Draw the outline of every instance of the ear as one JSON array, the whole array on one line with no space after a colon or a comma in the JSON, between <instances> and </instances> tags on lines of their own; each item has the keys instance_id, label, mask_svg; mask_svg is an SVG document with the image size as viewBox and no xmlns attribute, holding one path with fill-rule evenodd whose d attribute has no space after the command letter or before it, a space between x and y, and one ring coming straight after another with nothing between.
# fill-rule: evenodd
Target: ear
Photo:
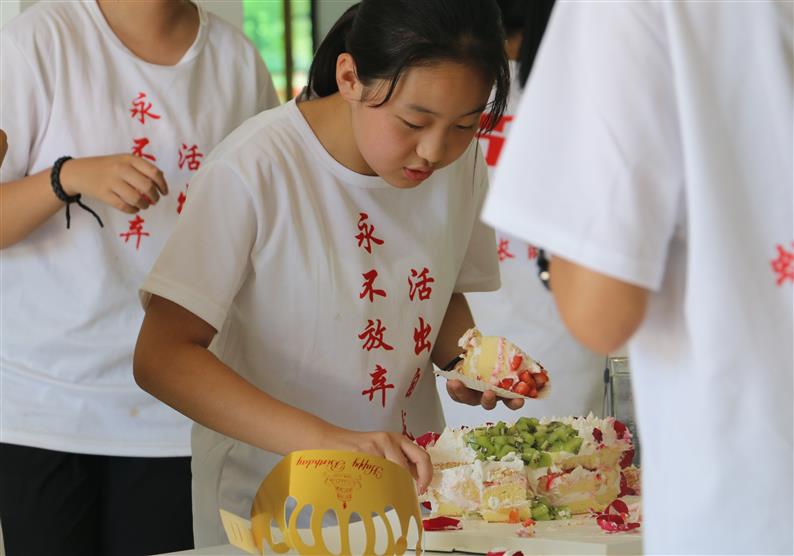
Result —
<instances>
[{"instance_id":1,"label":"ear","mask_svg":"<svg viewBox=\"0 0 794 556\"><path fill-rule=\"evenodd\" d=\"M357 70L355 61L349 53L342 53L337 57L336 72L336 79L338 88L341 95L346 101L360 101L362 97L363 87L357 76Z\"/></svg>"}]
</instances>

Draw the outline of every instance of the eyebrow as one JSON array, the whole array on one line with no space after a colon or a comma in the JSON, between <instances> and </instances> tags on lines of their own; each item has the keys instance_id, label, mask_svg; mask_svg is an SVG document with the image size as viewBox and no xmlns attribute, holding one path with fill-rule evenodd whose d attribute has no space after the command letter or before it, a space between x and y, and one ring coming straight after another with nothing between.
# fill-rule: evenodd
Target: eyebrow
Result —
<instances>
[{"instance_id":1,"label":"eyebrow","mask_svg":"<svg viewBox=\"0 0 794 556\"><path fill-rule=\"evenodd\" d=\"M439 116L441 115L425 107L419 105L413 104L409 104L407 107L412 110L417 112L429 114L435 116ZM467 113L458 117L460 118L472 115L478 113L483 112L487 106L483 105Z\"/></svg>"}]
</instances>

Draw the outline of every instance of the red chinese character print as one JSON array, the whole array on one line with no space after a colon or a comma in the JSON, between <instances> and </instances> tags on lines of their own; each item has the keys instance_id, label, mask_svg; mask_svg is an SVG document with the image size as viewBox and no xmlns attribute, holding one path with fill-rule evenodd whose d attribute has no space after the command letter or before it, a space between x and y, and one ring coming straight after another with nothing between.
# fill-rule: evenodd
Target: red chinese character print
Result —
<instances>
[{"instance_id":1,"label":"red chinese character print","mask_svg":"<svg viewBox=\"0 0 794 556\"><path fill-rule=\"evenodd\" d=\"M538 250L535 246L529 245L528 248L528 259L530 260L534 260L537 258L538 254Z\"/></svg>"},{"instance_id":2,"label":"red chinese character print","mask_svg":"<svg viewBox=\"0 0 794 556\"><path fill-rule=\"evenodd\" d=\"M195 144L189 147L183 143L179 152L179 158L178 165L180 169L184 169L186 163L190 171L195 171L199 169L201 163L200 158L203 158L204 155L198 151L198 147Z\"/></svg>"},{"instance_id":3,"label":"red chinese character print","mask_svg":"<svg viewBox=\"0 0 794 556\"><path fill-rule=\"evenodd\" d=\"M180 215L184 207L184 204L186 200L186 194L190 184L186 184L185 191L180 191L180 192L177 199L178 204L177 207L177 213Z\"/></svg>"},{"instance_id":4,"label":"red chinese character print","mask_svg":"<svg viewBox=\"0 0 794 556\"><path fill-rule=\"evenodd\" d=\"M378 275L377 270L373 269L368 272L361 275L365 278L365 280L362 286L362 290L359 296L362 299L368 296L370 302L374 302L374 296L388 297L385 290L374 288L374 282Z\"/></svg>"},{"instance_id":5,"label":"red chinese character print","mask_svg":"<svg viewBox=\"0 0 794 556\"><path fill-rule=\"evenodd\" d=\"M496 166L506 139L505 134L507 124L513 120L514 116L508 115L504 115L499 120L493 130L487 133L478 134L480 141L487 141L488 145L486 151L486 164L490 167ZM483 114L481 118L481 126L484 126L489 114Z\"/></svg>"},{"instance_id":6,"label":"red chinese character print","mask_svg":"<svg viewBox=\"0 0 794 556\"><path fill-rule=\"evenodd\" d=\"M385 407L386 403L386 390L394 388L394 385L387 383L386 375L388 371L380 365L376 365L376 368L374 372L369 374L372 379L371 389L362 390L362 395L369 395L369 401L372 401L374 396L377 392L381 392L382 398L382 407Z\"/></svg>"},{"instance_id":7,"label":"red chinese character print","mask_svg":"<svg viewBox=\"0 0 794 556\"><path fill-rule=\"evenodd\" d=\"M408 389L405 394L406 399L411 396L422 375L421 368L417 368L416 372L410 384Z\"/></svg>"},{"instance_id":8,"label":"red chinese character print","mask_svg":"<svg viewBox=\"0 0 794 556\"><path fill-rule=\"evenodd\" d=\"M770 264L777 278L776 283L780 287L787 279L794 283L794 251L789 252L780 244L776 245L777 252L777 256ZM794 249L794 242L792 242L792 246Z\"/></svg>"},{"instance_id":9,"label":"red chinese character print","mask_svg":"<svg viewBox=\"0 0 794 556\"><path fill-rule=\"evenodd\" d=\"M382 245L384 241L374 236L374 225L367 224L368 214L361 211L359 214L358 226L359 233L355 236L358 241L358 246L363 247L368 253L372 254L372 243L378 245Z\"/></svg>"},{"instance_id":10,"label":"red chinese character print","mask_svg":"<svg viewBox=\"0 0 794 556\"><path fill-rule=\"evenodd\" d=\"M132 236L136 236L136 250L139 249L141 240L143 236L148 236L151 234L143 231L144 220L139 214L134 219L129 221L130 226L129 231L119 234L125 241L126 244Z\"/></svg>"},{"instance_id":11,"label":"red chinese character print","mask_svg":"<svg viewBox=\"0 0 794 556\"><path fill-rule=\"evenodd\" d=\"M402 426L402 434L411 440L415 440L415 437L408 431L407 426L407 413L403 410L401 410Z\"/></svg>"},{"instance_id":12,"label":"red chinese character print","mask_svg":"<svg viewBox=\"0 0 794 556\"><path fill-rule=\"evenodd\" d=\"M425 323L424 319L420 316L419 321L419 328L414 328L413 338L415 343L415 354L418 355L424 350L431 351L431 343L428 339L432 329L429 323Z\"/></svg>"},{"instance_id":13,"label":"red chinese character print","mask_svg":"<svg viewBox=\"0 0 794 556\"><path fill-rule=\"evenodd\" d=\"M150 143L149 139L145 137L142 138L134 139L134 145L132 151L133 155L153 161L156 161L156 159L153 155L144 152L144 148Z\"/></svg>"},{"instance_id":14,"label":"red chinese character print","mask_svg":"<svg viewBox=\"0 0 794 556\"><path fill-rule=\"evenodd\" d=\"M411 268L411 277L408 278L409 286L409 299L413 301L416 295L421 300L425 300L429 299L433 289L429 285L436 281L429 274L429 269L425 267L420 272L415 269Z\"/></svg>"},{"instance_id":15,"label":"red chinese character print","mask_svg":"<svg viewBox=\"0 0 794 556\"><path fill-rule=\"evenodd\" d=\"M509 251L509 239L499 239L497 250L498 258L500 262L502 262L507 259L515 258L515 255Z\"/></svg>"},{"instance_id":16,"label":"red chinese character print","mask_svg":"<svg viewBox=\"0 0 794 556\"><path fill-rule=\"evenodd\" d=\"M151 112L152 104L151 102L147 102L147 95L143 92L139 92L137 97L132 100L132 108L130 109L131 117L138 120L141 124L146 124L146 118L160 119L160 115Z\"/></svg>"},{"instance_id":17,"label":"red chinese character print","mask_svg":"<svg viewBox=\"0 0 794 556\"><path fill-rule=\"evenodd\" d=\"M368 324L364 331L358 335L359 339L364 340L362 347L362 350L371 351L375 349L393 350L394 348L386 343L383 337L386 329L382 324L380 319L376 319L376 322L368 318Z\"/></svg>"}]
</instances>

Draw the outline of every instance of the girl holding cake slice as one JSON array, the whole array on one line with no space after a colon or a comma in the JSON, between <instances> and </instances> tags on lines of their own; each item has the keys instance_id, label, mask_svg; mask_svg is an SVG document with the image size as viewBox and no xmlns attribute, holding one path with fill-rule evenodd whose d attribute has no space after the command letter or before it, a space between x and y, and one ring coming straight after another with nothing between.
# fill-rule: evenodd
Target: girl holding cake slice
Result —
<instances>
[{"instance_id":1,"label":"girl holding cake slice","mask_svg":"<svg viewBox=\"0 0 794 556\"><path fill-rule=\"evenodd\" d=\"M182 218L141 290L146 313L135 355L135 377L142 387L198 422L193 431L194 519L197 547L226 542L217 509L246 514L259 482L288 451L317 448L353 450L383 456L412 470L423 490L433 474L428 455L409 439L414 435L443 428L443 414L432 371L433 362L442 367L460 352L456 341L474 324L462 293L498 289L499 279L493 232L476 219L487 187L487 169L475 135L486 107L495 123L505 107L509 75L497 5L489 0L365 0L342 16L319 48L310 73L308 90L298 99L249 120L220 145L196 174ZM490 406L496 401L458 386L457 398ZM495 85L496 94L488 107L489 92Z\"/></svg>"}]
</instances>

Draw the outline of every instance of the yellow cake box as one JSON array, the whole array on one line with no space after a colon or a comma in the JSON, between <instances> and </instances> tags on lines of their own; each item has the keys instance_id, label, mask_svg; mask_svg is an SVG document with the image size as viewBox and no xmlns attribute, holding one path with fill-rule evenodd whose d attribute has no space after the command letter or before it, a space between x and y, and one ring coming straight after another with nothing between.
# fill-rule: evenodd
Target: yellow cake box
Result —
<instances>
[{"instance_id":1,"label":"yellow cake box","mask_svg":"<svg viewBox=\"0 0 794 556\"><path fill-rule=\"evenodd\" d=\"M309 555L350 554L404 554L413 542L417 554L421 553L422 535L422 520L414 481L405 469L385 459L360 453L328 450L306 450L289 453L261 483L252 504L250 521L221 509L221 518L230 543L251 554L263 554L266 549L279 554L288 552ZM339 526L323 527L323 522L329 511L334 513ZM298 529L298 516L310 514L310 528ZM291 499L295 504L287 522L286 509Z\"/></svg>"}]
</instances>

